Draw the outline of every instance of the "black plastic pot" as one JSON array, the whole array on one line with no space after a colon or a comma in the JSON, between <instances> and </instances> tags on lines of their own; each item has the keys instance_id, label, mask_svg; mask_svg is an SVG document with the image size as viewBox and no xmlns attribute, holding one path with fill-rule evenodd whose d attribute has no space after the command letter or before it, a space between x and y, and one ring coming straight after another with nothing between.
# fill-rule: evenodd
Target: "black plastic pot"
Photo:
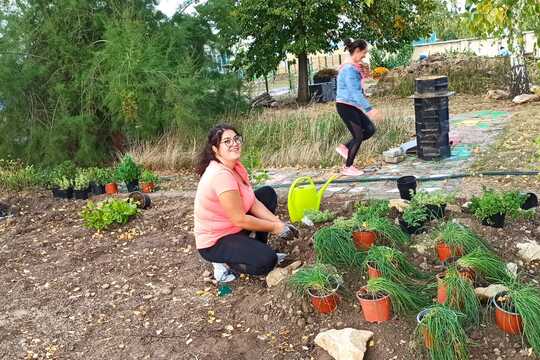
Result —
<instances>
[{"instance_id":1,"label":"black plastic pot","mask_svg":"<svg viewBox=\"0 0 540 360\"><path fill-rule=\"evenodd\" d=\"M100 185L93 182L91 183L90 184L90 190L93 195L100 195L105 193L105 189L104 185Z\"/></svg>"},{"instance_id":2,"label":"black plastic pot","mask_svg":"<svg viewBox=\"0 0 540 360\"><path fill-rule=\"evenodd\" d=\"M403 176L405 177L400 177L397 181L397 186L400 193L400 197L405 200L411 200L412 196L413 193L415 195L417 186L416 177L412 176Z\"/></svg>"},{"instance_id":3,"label":"black plastic pot","mask_svg":"<svg viewBox=\"0 0 540 360\"><path fill-rule=\"evenodd\" d=\"M421 224L417 226L410 225L407 223L401 218L399 218L399 223L401 228L407 233L411 235L414 234L418 234L422 232L424 225L425 224Z\"/></svg>"},{"instance_id":4,"label":"black plastic pot","mask_svg":"<svg viewBox=\"0 0 540 360\"><path fill-rule=\"evenodd\" d=\"M496 228L502 228L504 227L505 219L505 214L499 214L501 213L493 215L492 216L486 219L482 220L482 224L486 226L490 226Z\"/></svg>"},{"instance_id":5,"label":"black plastic pot","mask_svg":"<svg viewBox=\"0 0 540 360\"><path fill-rule=\"evenodd\" d=\"M126 186L129 193L134 192L139 190L139 182L138 180L134 180L136 181L126 182Z\"/></svg>"},{"instance_id":6,"label":"black plastic pot","mask_svg":"<svg viewBox=\"0 0 540 360\"><path fill-rule=\"evenodd\" d=\"M60 189L57 187L53 187L52 190L53 198L61 198L61 196Z\"/></svg>"},{"instance_id":7,"label":"black plastic pot","mask_svg":"<svg viewBox=\"0 0 540 360\"><path fill-rule=\"evenodd\" d=\"M73 191L73 195L74 199L80 200L84 200L88 199L90 191L90 190L88 187L87 189L79 190L75 190Z\"/></svg>"},{"instance_id":8,"label":"black plastic pot","mask_svg":"<svg viewBox=\"0 0 540 360\"><path fill-rule=\"evenodd\" d=\"M521 207L524 210L528 210L535 207L538 207L538 199L536 194L532 193L527 193L527 198L525 202Z\"/></svg>"},{"instance_id":9,"label":"black plastic pot","mask_svg":"<svg viewBox=\"0 0 540 360\"><path fill-rule=\"evenodd\" d=\"M426 205L426 210L427 208L428 212L433 219L440 219L444 217L446 209L447 204L442 204L444 205Z\"/></svg>"},{"instance_id":10,"label":"black plastic pot","mask_svg":"<svg viewBox=\"0 0 540 360\"><path fill-rule=\"evenodd\" d=\"M151 203L151 201L150 196L141 192L137 191L135 191L129 195L129 198L133 200L138 203L137 204L138 208L143 209L150 207Z\"/></svg>"},{"instance_id":11,"label":"black plastic pot","mask_svg":"<svg viewBox=\"0 0 540 360\"><path fill-rule=\"evenodd\" d=\"M61 189L57 189L55 190L58 198L66 199L70 199L73 198L73 188L69 188L65 190Z\"/></svg>"}]
</instances>

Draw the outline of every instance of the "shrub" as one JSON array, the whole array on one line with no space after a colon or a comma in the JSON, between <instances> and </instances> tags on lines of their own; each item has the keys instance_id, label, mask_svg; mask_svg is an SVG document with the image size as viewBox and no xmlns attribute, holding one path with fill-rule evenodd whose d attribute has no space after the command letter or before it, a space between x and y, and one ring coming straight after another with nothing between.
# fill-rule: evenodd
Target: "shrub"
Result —
<instances>
[{"instance_id":1,"label":"shrub","mask_svg":"<svg viewBox=\"0 0 540 360\"><path fill-rule=\"evenodd\" d=\"M79 169L77 174L73 182L74 189L77 190L84 190L88 188L91 180L89 171L84 169Z\"/></svg>"},{"instance_id":2,"label":"shrub","mask_svg":"<svg viewBox=\"0 0 540 360\"><path fill-rule=\"evenodd\" d=\"M140 179L141 182L147 183L151 183L158 184L160 179L159 178L155 173L150 170L145 169L142 173Z\"/></svg>"},{"instance_id":3,"label":"shrub","mask_svg":"<svg viewBox=\"0 0 540 360\"><path fill-rule=\"evenodd\" d=\"M499 192L492 189L484 189L482 196L472 198L470 207L475 217L482 221L491 222L491 217L498 214L505 215L509 215L515 218L519 213L520 207L526 200L525 196L516 191L508 192Z\"/></svg>"},{"instance_id":4,"label":"shrub","mask_svg":"<svg viewBox=\"0 0 540 360\"><path fill-rule=\"evenodd\" d=\"M96 204L92 201L88 201L87 205L83 209L81 213L85 226L92 229L99 230L107 229L114 224L125 224L133 216L137 215L139 211L136 204L130 199L126 200L111 198L109 198Z\"/></svg>"},{"instance_id":5,"label":"shrub","mask_svg":"<svg viewBox=\"0 0 540 360\"><path fill-rule=\"evenodd\" d=\"M128 183L139 180L141 174L141 170L139 166L138 166L130 155L125 155L121 161L118 165L116 169L116 175L118 180Z\"/></svg>"},{"instance_id":6,"label":"shrub","mask_svg":"<svg viewBox=\"0 0 540 360\"><path fill-rule=\"evenodd\" d=\"M410 226L415 227L419 227L425 223L430 217L429 212L424 206L418 206L417 204L411 203L404 211L402 217L404 222Z\"/></svg>"}]
</instances>

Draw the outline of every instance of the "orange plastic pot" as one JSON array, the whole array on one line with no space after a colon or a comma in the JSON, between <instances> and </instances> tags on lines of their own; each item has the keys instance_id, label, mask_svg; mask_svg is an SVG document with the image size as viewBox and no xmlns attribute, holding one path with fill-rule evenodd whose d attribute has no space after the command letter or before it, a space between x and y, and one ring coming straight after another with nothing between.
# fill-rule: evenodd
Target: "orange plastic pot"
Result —
<instances>
[{"instance_id":1,"label":"orange plastic pot","mask_svg":"<svg viewBox=\"0 0 540 360\"><path fill-rule=\"evenodd\" d=\"M106 194L114 194L118 193L118 187L116 183L110 183L105 185L105 190Z\"/></svg>"},{"instance_id":2,"label":"orange plastic pot","mask_svg":"<svg viewBox=\"0 0 540 360\"><path fill-rule=\"evenodd\" d=\"M505 310L498 304L496 300L499 296L503 296L505 292L497 294L492 301L495 307L495 317L496 323L499 328L505 332L509 334L514 335L522 334L523 330L523 321L521 315L516 313Z\"/></svg>"},{"instance_id":3,"label":"orange plastic pot","mask_svg":"<svg viewBox=\"0 0 540 360\"><path fill-rule=\"evenodd\" d=\"M339 302L339 297L337 293L337 287L331 294L323 296L315 295L309 289L308 292L311 298L311 303L314 308L320 313L325 314L331 313L336 310L337 306Z\"/></svg>"},{"instance_id":4,"label":"orange plastic pot","mask_svg":"<svg viewBox=\"0 0 540 360\"><path fill-rule=\"evenodd\" d=\"M146 193L150 193L154 191L155 187L155 184L152 182L148 182L150 183L141 183L141 186L142 192Z\"/></svg>"},{"instance_id":5,"label":"orange plastic pot","mask_svg":"<svg viewBox=\"0 0 540 360\"><path fill-rule=\"evenodd\" d=\"M433 345L433 340L429 332L426 327L423 327L421 331L424 339L424 345L427 349L431 349ZM417 316L417 323L420 324L422 320L429 310L430 309L423 309Z\"/></svg>"},{"instance_id":6,"label":"orange plastic pot","mask_svg":"<svg viewBox=\"0 0 540 360\"><path fill-rule=\"evenodd\" d=\"M357 231L353 232L353 237L355 244L356 248L360 250L367 250L371 248L375 243L377 236L376 232L370 231Z\"/></svg>"},{"instance_id":7,"label":"orange plastic pot","mask_svg":"<svg viewBox=\"0 0 540 360\"><path fill-rule=\"evenodd\" d=\"M361 296L367 294L367 287L362 287L356 294L358 300L361 306L363 315L365 320L371 323L378 323L390 320L392 317L392 306L390 296L386 295L378 299L365 299Z\"/></svg>"},{"instance_id":8,"label":"orange plastic pot","mask_svg":"<svg viewBox=\"0 0 540 360\"><path fill-rule=\"evenodd\" d=\"M462 256L463 252L461 248L457 248L453 249L451 247L444 243L438 243L437 246L437 253L439 258L442 263L451 257L456 256Z\"/></svg>"},{"instance_id":9,"label":"orange plastic pot","mask_svg":"<svg viewBox=\"0 0 540 360\"><path fill-rule=\"evenodd\" d=\"M446 274L447 273L440 273L436 275L437 279L437 285L438 283L437 292L437 300L439 304L443 304L447 302L448 296L447 287L442 280ZM463 270L458 271L462 277L471 281L472 283L474 280L475 274L473 270L467 269Z\"/></svg>"},{"instance_id":10,"label":"orange plastic pot","mask_svg":"<svg viewBox=\"0 0 540 360\"><path fill-rule=\"evenodd\" d=\"M368 278L371 279L375 279L381 277L381 274L379 270L369 264L367 265L368 269L367 274L368 272Z\"/></svg>"}]
</instances>

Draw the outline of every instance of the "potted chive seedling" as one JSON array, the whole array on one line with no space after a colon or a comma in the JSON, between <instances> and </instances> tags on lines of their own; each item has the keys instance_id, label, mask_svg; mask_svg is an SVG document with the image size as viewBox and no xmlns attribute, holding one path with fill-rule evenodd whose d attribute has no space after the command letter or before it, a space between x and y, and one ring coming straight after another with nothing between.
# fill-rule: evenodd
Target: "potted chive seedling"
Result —
<instances>
[{"instance_id":1,"label":"potted chive seedling","mask_svg":"<svg viewBox=\"0 0 540 360\"><path fill-rule=\"evenodd\" d=\"M419 281L428 279L431 274L424 274L408 261L404 254L398 250L390 247L382 246L373 246L368 252L364 262L364 269L367 269L368 277L371 279L383 277L396 282L404 284L417 284Z\"/></svg>"},{"instance_id":2,"label":"potted chive seedling","mask_svg":"<svg viewBox=\"0 0 540 360\"><path fill-rule=\"evenodd\" d=\"M366 321L380 323L391 319L393 313L403 315L416 312L431 301L423 294L407 288L400 284L392 281L383 277L368 280L367 285L361 288L356 294L358 300L361 306L363 315Z\"/></svg>"},{"instance_id":3,"label":"potted chive seedling","mask_svg":"<svg viewBox=\"0 0 540 360\"><path fill-rule=\"evenodd\" d=\"M74 180L74 189L73 194L75 199L82 200L88 199L90 188L90 180L89 176L88 171L80 168Z\"/></svg>"},{"instance_id":4,"label":"potted chive seedling","mask_svg":"<svg viewBox=\"0 0 540 360\"><path fill-rule=\"evenodd\" d=\"M159 178L156 174L149 170L145 169L142 173L141 175L140 182L142 192L146 193L150 193L154 191L156 186L159 182Z\"/></svg>"},{"instance_id":5,"label":"potted chive seedling","mask_svg":"<svg viewBox=\"0 0 540 360\"><path fill-rule=\"evenodd\" d=\"M351 233L355 245L357 249L362 250L366 250L373 246L376 241L377 237L377 233L373 231L368 228L366 223L362 224L355 218L346 219L341 217L334 221L334 227L342 229Z\"/></svg>"},{"instance_id":6,"label":"potted chive seedling","mask_svg":"<svg viewBox=\"0 0 540 360\"><path fill-rule=\"evenodd\" d=\"M337 307L339 300L337 292L340 286L343 282L341 277L337 271L333 266L318 263L313 265L305 266L300 269L289 278L289 285L293 288L300 294L309 294L312 306L319 312L325 314L333 312Z\"/></svg>"},{"instance_id":7,"label":"potted chive seedling","mask_svg":"<svg viewBox=\"0 0 540 360\"><path fill-rule=\"evenodd\" d=\"M464 313L468 322L475 325L479 323L479 319L480 303L476 295L472 280L469 272L461 272L454 266L450 266L446 272L437 275L438 283L437 299L438 303L443 304L454 310Z\"/></svg>"},{"instance_id":8,"label":"potted chive seedling","mask_svg":"<svg viewBox=\"0 0 540 360\"><path fill-rule=\"evenodd\" d=\"M435 305L420 312L417 317L417 326L415 331L415 335L419 344L423 344L432 360L445 360L449 359L460 360L469 360L468 342L469 341L461 323L465 316L461 313L455 311L443 305Z\"/></svg>"},{"instance_id":9,"label":"potted chive seedling","mask_svg":"<svg viewBox=\"0 0 540 360\"><path fill-rule=\"evenodd\" d=\"M343 228L333 226L331 227L324 227L318 230L314 235L314 248L316 256L318 262L332 265L340 269L353 270L361 270L362 264L365 257L365 253L357 250L351 237L351 233Z\"/></svg>"},{"instance_id":10,"label":"potted chive seedling","mask_svg":"<svg viewBox=\"0 0 540 360\"><path fill-rule=\"evenodd\" d=\"M140 167L138 166L130 155L125 155L117 166L116 171L117 176L119 181L123 181L126 185L128 192L137 191L139 186L139 180L141 173Z\"/></svg>"},{"instance_id":11,"label":"potted chive seedling","mask_svg":"<svg viewBox=\"0 0 540 360\"><path fill-rule=\"evenodd\" d=\"M478 248L488 249L488 247L484 241L471 230L465 226L461 224L453 222L447 222L440 225L434 232L432 236L434 237L437 244L437 252L439 259L443 262L452 257L458 257L471 252Z\"/></svg>"},{"instance_id":12,"label":"potted chive seedling","mask_svg":"<svg viewBox=\"0 0 540 360\"><path fill-rule=\"evenodd\" d=\"M497 326L506 333L514 335L521 334L525 337L536 355L540 357L540 290L536 287L524 284L514 281L508 285L508 290L497 294L492 300L495 310L495 318Z\"/></svg>"},{"instance_id":13,"label":"potted chive seedling","mask_svg":"<svg viewBox=\"0 0 540 360\"><path fill-rule=\"evenodd\" d=\"M476 273L481 275L483 279L491 283L506 283L512 280L513 277L507 268L504 262L494 254L485 249L479 248L457 259L455 264L462 269L471 269Z\"/></svg>"}]
</instances>

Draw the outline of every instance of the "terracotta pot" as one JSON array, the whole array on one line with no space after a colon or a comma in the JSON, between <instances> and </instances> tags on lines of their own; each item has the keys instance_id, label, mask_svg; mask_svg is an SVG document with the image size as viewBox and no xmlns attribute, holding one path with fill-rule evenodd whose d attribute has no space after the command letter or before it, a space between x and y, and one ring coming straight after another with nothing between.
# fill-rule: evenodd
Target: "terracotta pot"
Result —
<instances>
[{"instance_id":1,"label":"terracotta pot","mask_svg":"<svg viewBox=\"0 0 540 360\"><path fill-rule=\"evenodd\" d=\"M453 249L448 245L442 242L437 244L437 253L439 258L441 262L443 262L452 257L457 256L462 256L463 252L461 248L457 248Z\"/></svg>"},{"instance_id":2,"label":"terracotta pot","mask_svg":"<svg viewBox=\"0 0 540 360\"><path fill-rule=\"evenodd\" d=\"M433 345L433 340L426 327L423 327L421 331L424 338L424 345L427 349L431 349ZM429 309L424 309L418 314L416 319L418 324L420 324L425 315L428 313Z\"/></svg>"},{"instance_id":3,"label":"terracotta pot","mask_svg":"<svg viewBox=\"0 0 540 360\"><path fill-rule=\"evenodd\" d=\"M141 188L142 192L146 193L150 193L154 191L155 187L155 184L152 182L146 183L142 182L144 183L141 183Z\"/></svg>"},{"instance_id":4,"label":"terracotta pot","mask_svg":"<svg viewBox=\"0 0 540 360\"><path fill-rule=\"evenodd\" d=\"M105 190L106 194L114 194L118 193L118 188L117 184L113 182L114 183L109 183L105 185Z\"/></svg>"},{"instance_id":5,"label":"terracotta pot","mask_svg":"<svg viewBox=\"0 0 540 360\"><path fill-rule=\"evenodd\" d=\"M501 292L496 295L492 300L495 307L495 317L496 323L499 328L505 332L509 334L514 335L522 334L523 330L523 321L521 315L517 314L518 313L508 311L504 309L498 304L497 299L502 296L506 295L506 292Z\"/></svg>"},{"instance_id":6,"label":"terracotta pot","mask_svg":"<svg viewBox=\"0 0 540 360\"><path fill-rule=\"evenodd\" d=\"M445 304L448 298L447 287L442 280L446 274L445 272L437 274L437 300L439 304ZM474 281L475 275L474 271L470 269L459 270L460 276L471 281L471 283Z\"/></svg>"},{"instance_id":7,"label":"terracotta pot","mask_svg":"<svg viewBox=\"0 0 540 360\"><path fill-rule=\"evenodd\" d=\"M362 287L356 294L358 300L361 306L363 314L365 320L372 323L378 323L386 321L392 319L392 307L391 300L388 294L378 299L365 299L360 296L367 294L367 287Z\"/></svg>"},{"instance_id":8,"label":"terracotta pot","mask_svg":"<svg viewBox=\"0 0 540 360\"><path fill-rule=\"evenodd\" d=\"M377 236L376 232L370 231L357 231L353 232L353 237L355 244L356 248L360 250L367 250L372 247L375 243Z\"/></svg>"},{"instance_id":9,"label":"terracotta pot","mask_svg":"<svg viewBox=\"0 0 540 360\"><path fill-rule=\"evenodd\" d=\"M312 305L317 311L321 313L326 314L330 313L336 310L338 304L340 299L337 293L339 286L338 284L336 287L330 294L321 296L313 293L311 290L308 290L311 300Z\"/></svg>"},{"instance_id":10,"label":"terracotta pot","mask_svg":"<svg viewBox=\"0 0 540 360\"><path fill-rule=\"evenodd\" d=\"M379 270L372 266L374 264L369 264L369 263L367 265L368 271L367 271L369 280L370 279L375 279L381 277L381 274Z\"/></svg>"}]
</instances>

